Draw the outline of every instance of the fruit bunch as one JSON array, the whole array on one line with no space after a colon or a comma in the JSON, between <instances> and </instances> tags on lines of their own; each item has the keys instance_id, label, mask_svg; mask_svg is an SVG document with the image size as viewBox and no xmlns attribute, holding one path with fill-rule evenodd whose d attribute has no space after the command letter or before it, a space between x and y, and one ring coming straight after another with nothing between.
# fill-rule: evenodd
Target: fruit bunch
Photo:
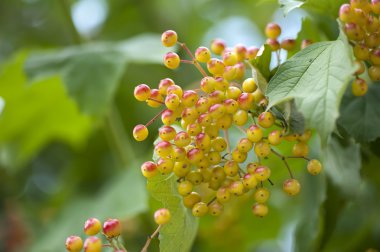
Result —
<instances>
[{"instance_id":1,"label":"fruit bunch","mask_svg":"<svg viewBox=\"0 0 380 252\"><path fill-rule=\"evenodd\" d=\"M197 48L194 55L185 44L178 41L176 32L169 30L162 33L162 42L164 46L173 46L177 44L188 54L191 60L181 59L176 52L168 52L164 57L164 66L175 70L182 62L194 65L203 76L197 88L185 90L171 79L167 78L160 81L157 88L151 89L146 83L135 86L134 95L138 101L145 101L149 106L163 108L156 116L145 125L137 125L132 132L136 141L143 141L148 135L147 127L160 116L163 124L158 132L159 138L155 143L154 151L156 158L141 165L141 172L148 180L160 174L167 176L176 176L178 183L178 193L183 196L183 205L191 209L194 216L203 216L207 214L218 216L223 212L224 205L234 197L249 193L253 193L254 204L252 210L255 215L262 217L268 214L267 202L270 195L269 191L264 185L273 183L270 179L272 170L265 164L267 159L276 156L282 160L289 173L289 179L284 180L283 189L290 196L298 195L301 185L294 177L288 163L288 159L299 158L308 160L307 169L313 176L321 172L322 166L318 160L308 158L309 149L307 143L313 133L309 130L299 134L291 133L283 121L277 120L274 112L267 108L268 101L253 77L245 78L245 67L252 67L250 61L256 58L260 49L239 44L231 48L226 46L225 42L220 39L213 40L210 49L202 46ZM281 30L275 23L267 26L266 33L269 38L268 43L276 42ZM275 148L284 141L293 143L293 156L284 156ZM229 140L231 131L240 132L241 138L236 141ZM212 194L204 193L205 187ZM250 153L254 154L255 158L249 158ZM283 45L284 49L292 49Z\"/></svg>"},{"instance_id":2,"label":"fruit bunch","mask_svg":"<svg viewBox=\"0 0 380 252\"><path fill-rule=\"evenodd\" d=\"M65 245L67 251L74 252L80 252L84 248L84 252L101 252L103 247L108 247L112 248L116 252L125 252L127 251L122 244L118 239L121 233L122 229L121 222L117 219L109 219L104 222L102 228L102 223L96 218L91 218L85 221L84 228L84 233L89 236L83 244L83 240L78 236L74 235L67 237ZM162 208L157 210L154 214L154 218L155 222L159 225L154 233L150 236L149 236L147 241L141 252L146 252L151 240L157 235L162 226L170 221L171 215L168 209ZM95 236L101 232L101 231L108 243L104 245L101 238Z\"/></svg>"},{"instance_id":3,"label":"fruit bunch","mask_svg":"<svg viewBox=\"0 0 380 252\"><path fill-rule=\"evenodd\" d=\"M344 4L340 7L339 18L344 23L344 31L350 41L352 46L358 70L355 73L356 78L352 83L352 93L356 96L362 96L366 94L368 90L368 85L366 81L358 76L362 74L366 71L366 64L368 67L368 74L371 80L376 81L380 81L380 36L379 32L380 28L380 22L379 18L380 10L380 0L373 0L369 2L368 0L351 0L349 4Z\"/></svg>"}]
</instances>

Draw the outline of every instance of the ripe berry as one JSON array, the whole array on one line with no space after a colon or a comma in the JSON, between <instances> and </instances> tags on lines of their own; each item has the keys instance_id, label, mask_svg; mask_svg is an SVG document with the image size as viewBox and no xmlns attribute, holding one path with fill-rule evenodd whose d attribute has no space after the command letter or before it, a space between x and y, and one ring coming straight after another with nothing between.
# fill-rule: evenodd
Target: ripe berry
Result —
<instances>
[{"instance_id":1,"label":"ripe berry","mask_svg":"<svg viewBox=\"0 0 380 252\"><path fill-rule=\"evenodd\" d=\"M102 242L100 238L93 236L91 236L86 239L84 243L84 251L87 252L101 252L102 248Z\"/></svg>"},{"instance_id":2,"label":"ripe berry","mask_svg":"<svg viewBox=\"0 0 380 252\"><path fill-rule=\"evenodd\" d=\"M380 81L380 66L371 66L368 70L369 78L370 76L371 80L376 81Z\"/></svg>"},{"instance_id":3,"label":"ripe berry","mask_svg":"<svg viewBox=\"0 0 380 252\"><path fill-rule=\"evenodd\" d=\"M66 240L65 247L66 245L66 250L72 252L80 252L83 247L83 243L82 239L78 236L69 236Z\"/></svg>"},{"instance_id":4,"label":"ripe berry","mask_svg":"<svg viewBox=\"0 0 380 252\"><path fill-rule=\"evenodd\" d=\"M180 64L180 60L179 55L173 52L167 52L169 53L165 54L163 61L165 66L170 69L177 69Z\"/></svg>"},{"instance_id":5,"label":"ripe berry","mask_svg":"<svg viewBox=\"0 0 380 252\"><path fill-rule=\"evenodd\" d=\"M197 217L201 217L207 214L209 209L208 208L207 204L203 202L199 202L195 204L192 209L192 214Z\"/></svg>"},{"instance_id":6,"label":"ripe berry","mask_svg":"<svg viewBox=\"0 0 380 252\"><path fill-rule=\"evenodd\" d=\"M253 162L255 163L249 163L246 167L247 172L251 174L254 174L256 168L260 166L261 165L257 162Z\"/></svg>"},{"instance_id":7,"label":"ripe berry","mask_svg":"<svg viewBox=\"0 0 380 252\"><path fill-rule=\"evenodd\" d=\"M309 151L308 145L306 143L302 142L297 142L299 143L294 144L292 151L293 155L297 157L306 157L308 155Z\"/></svg>"},{"instance_id":8,"label":"ripe berry","mask_svg":"<svg viewBox=\"0 0 380 252\"><path fill-rule=\"evenodd\" d=\"M275 23L268 23L265 29L265 34L268 38L275 39L281 34L281 29L279 25Z\"/></svg>"},{"instance_id":9,"label":"ripe berry","mask_svg":"<svg viewBox=\"0 0 380 252\"><path fill-rule=\"evenodd\" d=\"M221 55L224 50L226 46L225 42L223 40L219 39L214 39L211 44L211 51L217 55Z\"/></svg>"},{"instance_id":10,"label":"ripe berry","mask_svg":"<svg viewBox=\"0 0 380 252\"><path fill-rule=\"evenodd\" d=\"M154 214L154 219L155 221L158 225L162 225L166 224L170 221L171 217L170 211L169 210L165 208L161 208L161 209L156 210Z\"/></svg>"},{"instance_id":11,"label":"ripe berry","mask_svg":"<svg viewBox=\"0 0 380 252\"><path fill-rule=\"evenodd\" d=\"M368 89L368 85L365 80L360 78L356 78L352 83L352 92L354 96L363 96L367 93Z\"/></svg>"},{"instance_id":12,"label":"ripe berry","mask_svg":"<svg viewBox=\"0 0 380 252\"><path fill-rule=\"evenodd\" d=\"M164 111L161 116L161 120L163 124L168 126L174 123L175 123L177 117L176 116L172 110L171 110L168 109Z\"/></svg>"},{"instance_id":13,"label":"ripe berry","mask_svg":"<svg viewBox=\"0 0 380 252\"><path fill-rule=\"evenodd\" d=\"M166 96L165 100L165 104L167 107L169 109L174 111L175 110L178 108L181 102L180 98L175 94L168 94L170 95Z\"/></svg>"},{"instance_id":14,"label":"ripe berry","mask_svg":"<svg viewBox=\"0 0 380 252\"><path fill-rule=\"evenodd\" d=\"M141 167L141 171L144 177L149 178L151 178L157 175L158 174L158 170L156 164L150 161L146 161L148 162L143 163Z\"/></svg>"},{"instance_id":15,"label":"ripe berry","mask_svg":"<svg viewBox=\"0 0 380 252\"><path fill-rule=\"evenodd\" d=\"M272 51L276 51L280 49L280 42L279 44L278 40L269 38L266 41L266 45L267 43L270 47Z\"/></svg>"},{"instance_id":16,"label":"ripe berry","mask_svg":"<svg viewBox=\"0 0 380 252\"><path fill-rule=\"evenodd\" d=\"M257 180L262 181L264 181L268 179L269 178L271 174L271 170L266 166L260 166L256 168L254 172L254 176L255 176Z\"/></svg>"},{"instance_id":17,"label":"ripe berry","mask_svg":"<svg viewBox=\"0 0 380 252\"><path fill-rule=\"evenodd\" d=\"M182 97L183 95L183 90L180 86L176 85L172 85L168 87L167 90L167 95L174 94L175 94L179 97Z\"/></svg>"},{"instance_id":18,"label":"ripe berry","mask_svg":"<svg viewBox=\"0 0 380 252\"><path fill-rule=\"evenodd\" d=\"M135 140L139 141L143 141L147 138L148 134L148 130L146 126L141 124L140 124L136 126L135 126L133 130L133 135L135 139Z\"/></svg>"},{"instance_id":19,"label":"ripe berry","mask_svg":"<svg viewBox=\"0 0 380 252\"><path fill-rule=\"evenodd\" d=\"M307 165L307 169L310 174L315 175L316 175L320 173L322 169L322 164L317 160L315 159L313 159L309 161Z\"/></svg>"},{"instance_id":20,"label":"ripe berry","mask_svg":"<svg viewBox=\"0 0 380 252\"><path fill-rule=\"evenodd\" d=\"M220 60L215 58L211 58L207 63L207 68L210 73L216 76L222 76L224 72L225 64Z\"/></svg>"},{"instance_id":21,"label":"ripe berry","mask_svg":"<svg viewBox=\"0 0 380 252\"><path fill-rule=\"evenodd\" d=\"M265 217L268 213L268 209L267 205L259 203L255 203L252 208L253 214L256 216L261 217Z\"/></svg>"},{"instance_id":22,"label":"ripe berry","mask_svg":"<svg viewBox=\"0 0 380 252\"><path fill-rule=\"evenodd\" d=\"M347 36L350 40L359 41L364 39L365 33L363 29L361 27L354 23L346 23L344 27L344 30Z\"/></svg>"},{"instance_id":23,"label":"ripe berry","mask_svg":"<svg viewBox=\"0 0 380 252\"><path fill-rule=\"evenodd\" d=\"M164 46L169 47L174 46L177 42L177 33L175 31L171 30L166 30L168 31L163 32L161 38L162 43Z\"/></svg>"},{"instance_id":24,"label":"ripe berry","mask_svg":"<svg viewBox=\"0 0 380 252\"><path fill-rule=\"evenodd\" d=\"M229 114L233 114L234 113L238 110L239 106L237 102L233 99L228 99L224 101L225 112Z\"/></svg>"},{"instance_id":25,"label":"ripe berry","mask_svg":"<svg viewBox=\"0 0 380 252\"><path fill-rule=\"evenodd\" d=\"M240 62L242 61L246 58L247 48L242 44L238 44L234 46L233 50L237 56L237 60Z\"/></svg>"},{"instance_id":26,"label":"ripe berry","mask_svg":"<svg viewBox=\"0 0 380 252\"><path fill-rule=\"evenodd\" d=\"M174 139L174 144L178 147L183 147L188 146L191 142L191 138L187 132L183 131L177 133Z\"/></svg>"},{"instance_id":27,"label":"ripe berry","mask_svg":"<svg viewBox=\"0 0 380 252\"><path fill-rule=\"evenodd\" d=\"M253 78L248 78L245 80L244 81L242 85L243 92L250 93L254 92L257 88L257 86Z\"/></svg>"},{"instance_id":28,"label":"ripe berry","mask_svg":"<svg viewBox=\"0 0 380 252\"><path fill-rule=\"evenodd\" d=\"M225 107L221 104L216 104L212 105L209 109L209 113L213 119L218 119L222 117L225 113Z\"/></svg>"},{"instance_id":29,"label":"ripe berry","mask_svg":"<svg viewBox=\"0 0 380 252\"><path fill-rule=\"evenodd\" d=\"M253 95L253 93L247 93L243 92L238 98L237 101L239 105L240 108L247 111L251 110L254 106L255 99Z\"/></svg>"},{"instance_id":30,"label":"ripe berry","mask_svg":"<svg viewBox=\"0 0 380 252\"><path fill-rule=\"evenodd\" d=\"M117 219L109 219L105 221L103 225L103 233L109 238L111 238L119 236L121 233L121 224L119 220Z\"/></svg>"},{"instance_id":31,"label":"ripe berry","mask_svg":"<svg viewBox=\"0 0 380 252\"><path fill-rule=\"evenodd\" d=\"M187 152L187 158L191 164L196 164L200 162L204 157L203 151L198 148L193 148Z\"/></svg>"},{"instance_id":32,"label":"ripe berry","mask_svg":"<svg viewBox=\"0 0 380 252\"><path fill-rule=\"evenodd\" d=\"M235 65L238 61L238 58L235 52L229 51L225 51L222 56L223 62L225 66L231 66Z\"/></svg>"},{"instance_id":33,"label":"ripe berry","mask_svg":"<svg viewBox=\"0 0 380 252\"><path fill-rule=\"evenodd\" d=\"M222 211L223 213L224 208L222 204L216 201L213 202L208 206L209 210L209 214L213 216L217 216L221 215Z\"/></svg>"},{"instance_id":34,"label":"ripe berry","mask_svg":"<svg viewBox=\"0 0 380 252\"><path fill-rule=\"evenodd\" d=\"M211 54L208 48L206 47L198 47L195 52L195 57L197 61L204 63L208 62L211 58Z\"/></svg>"},{"instance_id":35,"label":"ripe berry","mask_svg":"<svg viewBox=\"0 0 380 252\"><path fill-rule=\"evenodd\" d=\"M136 86L134 90L134 97L139 101L145 101L150 97L150 93L151 91L148 85L144 84L139 84L141 85Z\"/></svg>"},{"instance_id":36,"label":"ripe berry","mask_svg":"<svg viewBox=\"0 0 380 252\"><path fill-rule=\"evenodd\" d=\"M274 124L275 120L275 118L272 113L268 111L269 112L264 112L259 115L258 118L258 123L261 127L265 128L269 128L270 127Z\"/></svg>"},{"instance_id":37,"label":"ripe berry","mask_svg":"<svg viewBox=\"0 0 380 252\"><path fill-rule=\"evenodd\" d=\"M173 140L176 135L176 131L173 127L164 125L164 126L159 129L159 136L162 140L166 141L170 141Z\"/></svg>"},{"instance_id":38,"label":"ripe berry","mask_svg":"<svg viewBox=\"0 0 380 252\"><path fill-rule=\"evenodd\" d=\"M288 195L293 196L297 195L300 191L301 187L299 182L295 179L287 179L283 184L283 189Z\"/></svg>"},{"instance_id":39,"label":"ripe berry","mask_svg":"<svg viewBox=\"0 0 380 252\"><path fill-rule=\"evenodd\" d=\"M255 191L254 196L255 201L259 203L263 203L267 202L270 196L270 193L268 189L262 187L260 188L259 188Z\"/></svg>"},{"instance_id":40,"label":"ripe berry","mask_svg":"<svg viewBox=\"0 0 380 252\"><path fill-rule=\"evenodd\" d=\"M84 231L86 235L91 236L95 235L100 232L101 228L102 228L101 223L98 219L94 218L87 219L84 225Z\"/></svg>"},{"instance_id":41,"label":"ripe berry","mask_svg":"<svg viewBox=\"0 0 380 252\"><path fill-rule=\"evenodd\" d=\"M263 132L261 128L256 125L252 125L246 130L247 136L247 137L251 142L255 143L259 142L262 138L263 136Z\"/></svg>"}]
</instances>

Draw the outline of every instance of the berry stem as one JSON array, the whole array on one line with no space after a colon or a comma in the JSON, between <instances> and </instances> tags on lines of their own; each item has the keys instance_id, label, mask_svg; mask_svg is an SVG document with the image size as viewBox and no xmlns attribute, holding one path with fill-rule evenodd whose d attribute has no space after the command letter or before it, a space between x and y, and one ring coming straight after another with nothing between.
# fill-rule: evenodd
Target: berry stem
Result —
<instances>
[{"instance_id":1,"label":"berry stem","mask_svg":"<svg viewBox=\"0 0 380 252\"><path fill-rule=\"evenodd\" d=\"M163 102L152 98L148 98L148 100L150 100L164 105L166 103Z\"/></svg>"},{"instance_id":2,"label":"berry stem","mask_svg":"<svg viewBox=\"0 0 380 252\"><path fill-rule=\"evenodd\" d=\"M271 149L271 152L274 153L274 154L282 159L284 163L287 168L288 171L291 178L294 179L294 177L289 165L287 161L286 162L286 157L279 153L273 149Z\"/></svg>"},{"instance_id":3,"label":"berry stem","mask_svg":"<svg viewBox=\"0 0 380 252\"><path fill-rule=\"evenodd\" d=\"M148 236L147 240L144 246L141 251L142 252L146 252L149 250L147 250L150 244L152 239L157 235L162 227L162 225L159 225L152 235Z\"/></svg>"},{"instance_id":4,"label":"berry stem","mask_svg":"<svg viewBox=\"0 0 380 252\"><path fill-rule=\"evenodd\" d=\"M156 115L147 123L144 125L147 127L155 121L166 109L164 109L161 111Z\"/></svg>"},{"instance_id":5,"label":"berry stem","mask_svg":"<svg viewBox=\"0 0 380 252\"><path fill-rule=\"evenodd\" d=\"M236 126L245 136L246 134L246 130L241 126Z\"/></svg>"},{"instance_id":6,"label":"berry stem","mask_svg":"<svg viewBox=\"0 0 380 252\"><path fill-rule=\"evenodd\" d=\"M120 240L119 242L119 237L117 237L116 240L117 243L119 248L121 248L124 252L128 252L126 248L124 246Z\"/></svg>"},{"instance_id":7,"label":"berry stem","mask_svg":"<svg viewBox=\"0 0 380 252\"><path fill-rule=\"evenodd\" d=\"M224 137L227 144L227 151L231 160L232 157L231 150L231 148L229 140L229 134L227 129L225 129L224 132Z\"/></svg>"},{"instance_id":8,"label":"berry stem","mask_svg":"<svg viewBox=\"0 0 380 252\"><path fill-rule=\"evenodd\" d=\"M303 156L302 157L294 156L287 156L287 158L293 158L298 159L296 158L301 159L306 159L304 160L310 161L311 159L307 157Z\"/></svg>"},{"instance_id":9,"label":"berry stem","mask_svg":"<svg viewBox=\"0 0 380 252\"><path fill-rule=\"evenodd\" d=\"M207 203L207 207L208 206L212 203L218 198L214 197Z\"/></svg>"},{"instance_id":10,"label":"berry stem","mask_svg":"<svg viewBox=\"0 0 380 252\"><path fill-rule=\"evenodd\" d=\"M181 61L180 59L181 63L192 64L194 64L194 62L190 60L181 59Z\"/></svg>"},{"instance_id":11,"label":"berry stem","mask_svg":"<svg viewBox=\"0 0 380 252\"><path fill-rule=\"evenodd\" d=\"M189 49L186 45L185 43L178 42L179 44L186 52L192 60L192 64L194 64L196 68L197 68L204 77L205 77L209 76L207 74L202 67L197 61L190 50Z\"/></svg>"},{"instance_id":12,"label":"berry stem","mask_svg":"<svg viewBox=\"0 0 380 252\"><path fill-rule=\"evenodd\" d=\"M268 181L273 187L274 184L268 177Z\"/></svg>"}]
</instances>

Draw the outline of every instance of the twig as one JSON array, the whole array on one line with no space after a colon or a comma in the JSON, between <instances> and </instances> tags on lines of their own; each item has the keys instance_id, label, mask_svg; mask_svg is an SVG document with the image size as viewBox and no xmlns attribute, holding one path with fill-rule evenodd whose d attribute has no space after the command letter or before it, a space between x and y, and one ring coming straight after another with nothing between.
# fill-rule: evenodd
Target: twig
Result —
<instances>
[{"instance_id":1,"label":"twig","mask_svg":"<svg viewBox=\"0 0 380 252\"><path fill-rule=\"evenodd\" d=\"M162 226L163 225L159 225L152 235L148 236L147 240L144 246L141 251L142 252L147 252L147 250L150 244L152 239L158 234Z\"/></svg>"},{"instance_id":2,"label":"twig","mask_svg":"<svg viewBox=\"0 0 380 252\"><path fill-rule=\"evenodd\" d=\"M274 153L274 154L282 159L285 165L286 166L290 176L293 180L294 177L293 174L287 161L286 162L286 157L279 153L273 149L271 149L271 152Z\"/></svg>"},{"instance_id":3,"label":"twig","mask_svg":"<svg viewBox=\"0 0 380 252\"><path fill-rule=\"evenodd\" d=\"M207 74L202 67L195 58L192 53L186 45L185 43L178 42L179 44L186 52L192 60L192 62L194 65L200 72L204 77L205 77L209 76Z\"/></svg>"}]
</instances>

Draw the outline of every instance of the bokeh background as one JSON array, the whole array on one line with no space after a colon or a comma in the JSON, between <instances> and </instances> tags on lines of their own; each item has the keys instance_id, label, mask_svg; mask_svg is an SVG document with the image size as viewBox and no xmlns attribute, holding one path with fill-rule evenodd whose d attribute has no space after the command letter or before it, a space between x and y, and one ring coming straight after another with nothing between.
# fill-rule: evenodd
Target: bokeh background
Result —
<instances>
[{"instance_id":1,"label":"bokeh background","mask_svg":"<svg viewBox=\"0 0 380 252\"><path fill-rule=\"evenodd\" d=\"M149 139L143 143L133 141L132 130L136 124L148 122L159 110L148 107L132 98L135 85L146 83L153 87L163 78L170 77L183 87L190 86L200 80L201 76L194 68L186 65L175 71L169 71L161 63L162 55L168 50L160 44L160 32L169 29L177 30L180 40L194 50L201 45L208 46L213 38L223 38L230 47L237 43L261 46L265 40L263 32L266 22L277 21L283 28L282 37L295 38L305 22L308 26L307 35L315 40L335 39L339 34L336 20L337 6L324 13L297 9L285 17L277 1L265 0L191 0L73 0L1 0L0 7L0 251L34 251L38 252L63 251L65 238L72 234L83 235L82 228L84 221L91 216L103 220L109 217L119 217L124 223L124 239L130 251L138 251L155 227L151 217L154 210L163 205L150 197L139 169L141 163L151 158L159 120L151 125ZM253 216L250 209L252 199L246 198L232 204L221 218L203 218L192 251L364 251L370 247L379 248L380 235L378 176L370 171L377 163L366 163L363 173L374 180L363 185L358 170L349 170L352 163L360 163L360 157L353 157L347 162L351 149L342 149L333 154L342 158L333 160L347 165L348 171L336 171L339 182L334 184L323 174L315 179L305 174L304 163L296 161L293 165L305 188L300 197L293 199L286 198L274 187L271 202L271 212L267 218L261 220ZM312 142L312 156L319 157L319 143L316 137ZM345 197L338 193L337 185L344 185ZM279 171L274 180L284 178L286 171ZM158 251L158 242L154 241L150 251ZM281 166L281 162L273 161L273 166ZM364 191L365 196L358 197L356 193Z\"/></svg>"}]
</instances>

